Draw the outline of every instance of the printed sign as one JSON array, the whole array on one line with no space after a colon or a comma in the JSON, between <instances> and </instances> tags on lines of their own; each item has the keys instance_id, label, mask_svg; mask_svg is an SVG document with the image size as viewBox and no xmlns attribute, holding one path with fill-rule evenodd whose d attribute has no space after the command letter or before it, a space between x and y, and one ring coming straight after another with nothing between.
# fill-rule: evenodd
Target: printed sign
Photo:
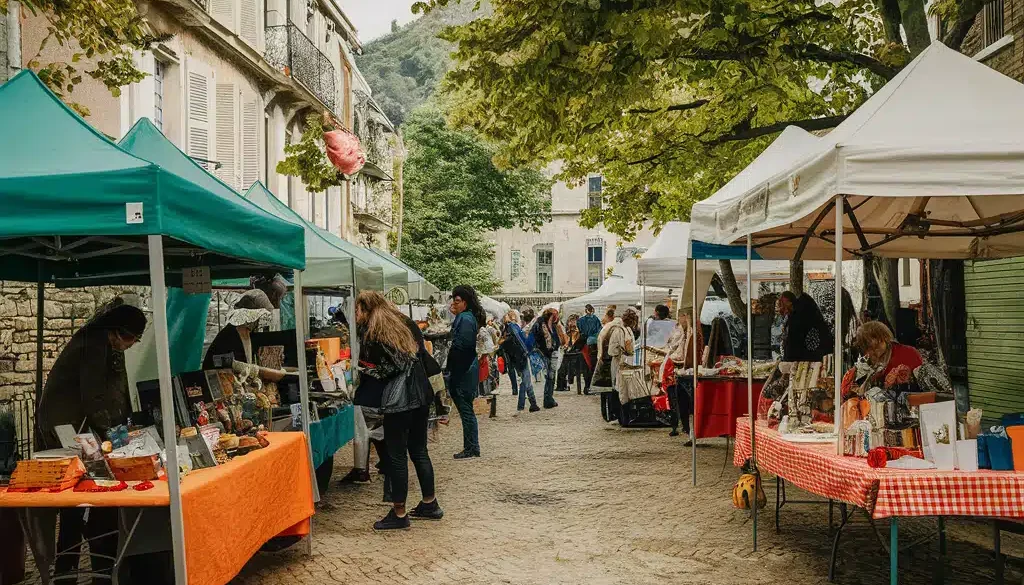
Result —
<instances>
[{"instance_id":1,"label":"printed sign","mask_svg":"<svg viewBox=\"0 0 1024 585\"><path fill-rule=\"evenodd\" d=\"M144 224L143 206L143 202L135 202L133 203L126 203L126 224Z\"/></svg>"},{"instance_id":2,"label":"printed sign","mask_svg":"<svg viewBox=\"0 0 1024 585\"><path fill-rule=\"evenodd\" d=\"M209 267L204 266L200 267L195 267L185 268L182 273L182 288L186 294L202 294L211 292L211 279Z\"/></svg>"}]
</instances>

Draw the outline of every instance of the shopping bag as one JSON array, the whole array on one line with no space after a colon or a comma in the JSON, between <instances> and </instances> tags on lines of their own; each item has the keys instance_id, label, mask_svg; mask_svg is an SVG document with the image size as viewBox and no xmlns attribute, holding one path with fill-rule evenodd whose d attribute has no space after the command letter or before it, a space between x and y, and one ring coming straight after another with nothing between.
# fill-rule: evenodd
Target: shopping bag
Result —
<instances>
[{"instance_id":1,"label":"shopping bag","mask_svg":"<svg viewBox=\"0 0 1024 585\"><path fill-rule=\"evenodd\" d=\"M667 393L663 393L651 397L653 404L655 410L659 412L666 412L670 410L670 407Z\"/></svg>"},{"instance_id":2,"label":"shopping bag","mask_svg":"<svg viewBox=\"0 0 1024 585\"><path fill-rule=\"evenodd\" d=\"M499 356L496 361L497 361L498 372L501 374L506 374L506 367L504 357Z\"/></svg>"}]
</instances>

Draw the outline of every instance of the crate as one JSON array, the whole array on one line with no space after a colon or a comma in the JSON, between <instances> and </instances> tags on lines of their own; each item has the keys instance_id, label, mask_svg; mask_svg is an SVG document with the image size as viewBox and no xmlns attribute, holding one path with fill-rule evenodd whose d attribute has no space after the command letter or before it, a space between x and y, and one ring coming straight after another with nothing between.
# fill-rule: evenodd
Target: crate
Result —
<instances>
[{"instance_id":1,"label":"crate","mask_svg":"<svg viewBox=\"0 0 1024 585\"><path fill-rule=\"evenodd\" d=\"M13 473L9 484L11 488L22 489L47 489L58 488L62 490L74 487L85 472L85 468L81 460L77 456L59 459L39 459L19 461Z\"/></svg>"}]
</instances>

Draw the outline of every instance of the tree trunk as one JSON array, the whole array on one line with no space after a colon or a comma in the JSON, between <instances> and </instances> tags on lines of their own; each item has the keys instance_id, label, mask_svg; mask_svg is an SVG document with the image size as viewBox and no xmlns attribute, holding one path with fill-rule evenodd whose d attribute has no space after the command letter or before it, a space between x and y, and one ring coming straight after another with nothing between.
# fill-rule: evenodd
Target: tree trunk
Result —
<instances>
[{"instance_id":1,"label":"tree trunk","mask_svg":"<svg viewBox=\"0 0 1024 585\"><path fill-rule=\"evenodd\" d=\"M894 329L896 322L896 315L900 305L898 275L898 259L883 258L875 257L872 261L873 272L878 286L887 321Z\"/></svg>"},{"instance_id":2,"label":"tree trunk","mask_svg":"<svg viewBox=\"0 0 1024 585\"><path fill-rule=\"evenodd\" d=\"M802 259L795 259L790 262L789 288L792 293L798 296L803 293L804 277L804 263Z\"/></svg>"},{"instance_id":3,"label":"tree trunk","mask_svg":"<svg viewBox=\"0 0 1024 585\"><path fill-rule=\"evenodd\" d=\"M906 34L908 47L912 58L916 56L930 45L931 41L925 11L925 0L898 0L903 28Z\"/></svg>"},{"instance_id":4,"label":"tree trunk","mask_svg":"<svg viewBox=\"0 0 1024 585\"><path fill-rule=\"evenodd\" d=\"M744 302L731 265L731 261L727 260L719 260L723 284L730 307L734 315L745 319L747 308Z\"/></svg>"}]
</instances>

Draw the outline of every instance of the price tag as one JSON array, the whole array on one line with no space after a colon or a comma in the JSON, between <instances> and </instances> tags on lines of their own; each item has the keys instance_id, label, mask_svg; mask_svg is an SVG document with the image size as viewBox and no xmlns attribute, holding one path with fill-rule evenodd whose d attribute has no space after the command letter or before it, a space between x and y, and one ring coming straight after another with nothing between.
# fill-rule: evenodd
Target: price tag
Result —
<instances>
[{"instance_id":1,"label":"price tag","mask_svg":"<svg viewBox=\"0 0 1024 585\"><path fill-rule=\"evenodd\" d=\"M182 288L186 294L202 294L211 292L211 279L209 267L204 266L200 267L195 267L185 268L182 272Z\"/></svg>"}]
</instances>

